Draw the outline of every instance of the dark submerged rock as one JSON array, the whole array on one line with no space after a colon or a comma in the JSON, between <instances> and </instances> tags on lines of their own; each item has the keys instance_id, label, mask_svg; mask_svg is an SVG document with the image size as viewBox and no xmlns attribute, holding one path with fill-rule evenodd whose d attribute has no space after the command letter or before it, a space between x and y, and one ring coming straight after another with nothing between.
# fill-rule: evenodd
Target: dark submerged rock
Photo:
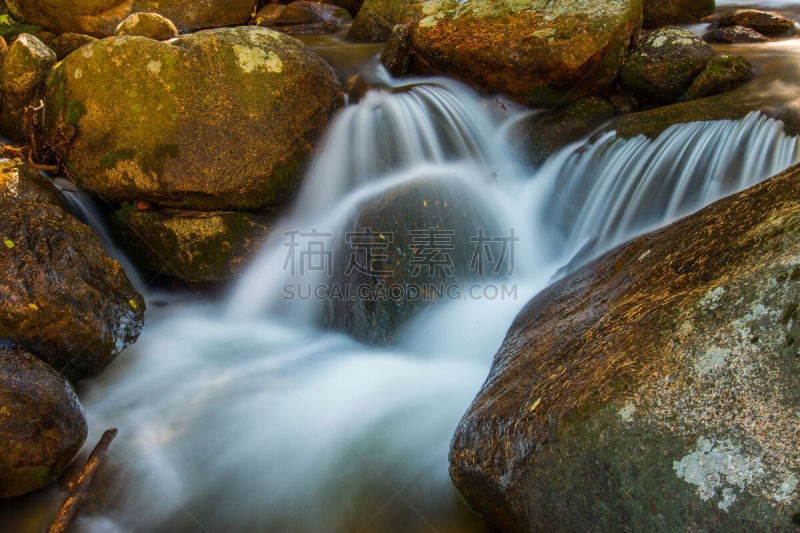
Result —
<instances>
[{"instance_id":1,"label":"dark submerged rock","mask_svg":"<svg viewBox=\"0 0 800 533\"><path fill-rule=\"evenodd\" d=\"M719 27L737 26L741 26L749 28L769 37L780 37L793 35L795 31L795 22L777 13L766 11L750 9L742 9L721 17L718 21Z\"/></svg>"},{"instance_id":2,"label":"dark submerged rock","mask_svg":"<svg viewBox=\"0 0 800 533\"><path fill-rule=\"evenodd\" d=\"M755 30L742 26L728 26L715 29L703 35L703 40L710 43L737 43L760 42L768 42L768 38Z\"/></svg>"}]
</instances>

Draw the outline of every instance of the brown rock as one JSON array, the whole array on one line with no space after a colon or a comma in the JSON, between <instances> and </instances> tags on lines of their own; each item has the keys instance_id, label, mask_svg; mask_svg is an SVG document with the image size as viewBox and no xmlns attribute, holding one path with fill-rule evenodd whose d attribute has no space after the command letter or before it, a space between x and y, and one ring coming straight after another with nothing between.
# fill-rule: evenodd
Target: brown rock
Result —
<instances>
[{"instance_id":1,"label":"brown rock","mask_svg":"<svg viewBox=\"0 0 800 533\"><path fill-rule=\"evenodd\" d=\"M712 43L735 43L758 42L766 42L770 39L755 30L742 26L726 26L711 31L703 35L703 40Z\"/></svg>"},{"instance_id":2,"label":"brown rock","mask_svg":"<svg viewBox=\"0 0 800 533\"><path fill-rule=\"evenodd\" d=\"M178 37L178 31L174 24L168 19L156 13L132 13L119 24L114 31L114 35L119 36L126 35L139 36L161 41Z\"/></svg>"},{"instance_id":3,"label":"brown rock","mask_svg":"<svg viewBox=\"0 0 800 533\"><path fill-rule=\"evenodd\" d=\"M717 24L721 27L734 26L743 26L754 30L766 36L773 37L789 36L793 34L795 30L795 25L793 21L773 12L750 9L741 9L720 18Z\"/></svg>"},{"instance_id":4,"label":"brown rock","mask_svg":"<svg viewBox=\"0 0 800 533\"><path fill-rule=\"evenodd\" d=\"M59 61L65 58L74 51L96 40L96 38L91 36L72 33L64 33L52 41L51 48L55 53Z\"/></svg>"}]
</instances>

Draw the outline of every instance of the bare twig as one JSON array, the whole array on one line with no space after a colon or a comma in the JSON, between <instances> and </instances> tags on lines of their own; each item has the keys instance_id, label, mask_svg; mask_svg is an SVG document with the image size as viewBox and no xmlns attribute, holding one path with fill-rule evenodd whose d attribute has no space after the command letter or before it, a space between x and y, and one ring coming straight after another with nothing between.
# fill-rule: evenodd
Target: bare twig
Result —
<instances>
[{"instance_id":1,"label":"bare twig","mask_svg":"<svg viewBox=\"0 0 800 533\"><path fill-rule=\"evenodd\" d=\"M88 495L90 484L104 454L117 434L117 428L111 428L106 430L88 458L82 470L78 476L69 486L69 494L56 515L46 533L61 533L65 532L71 521L75 516L80 506Z\"/></svg>"}]
</instances>

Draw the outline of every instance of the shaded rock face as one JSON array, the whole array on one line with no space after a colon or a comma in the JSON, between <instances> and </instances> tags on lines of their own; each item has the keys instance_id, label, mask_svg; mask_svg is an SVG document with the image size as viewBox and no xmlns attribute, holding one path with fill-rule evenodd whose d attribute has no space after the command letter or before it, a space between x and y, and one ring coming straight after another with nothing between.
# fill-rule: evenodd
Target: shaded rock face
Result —
<instances>
[{"instance_id":1,"label":"shaded rock face","mask_svg":"<svg viewBox=\"0 0 800 533\"><path fill-rule=\"evenodd\" d=\"M720 18L717 24L721 27L736 26L741 26L749 28L769 37L779 37L792 35L795 31L794 22L777 13L772 12L748 9L742 9Z\"/></svg>"},{"instance_id":2,"label":"shaded rock face","mask_svg":"<svg viewBox=\"0 0 800 533\"><path fill-rule=\"evenodd\" d=\"M642 8L640 0L629 0L575 2L571 0L546 1L473 0L454 7L438 7L436 2L424 3L425 17L412 23L408 30L409 70L417 73L449 75L465 81L489 93L501 92L524 104L535 106L561 105L605 90L616 78L629 42L637 35L641 24Z\"/></svg>"},{"instance_id":3,"label":"shaded rock face","mask_svg":"<svg viewBox=\"0 0 800 533\"><path fill-rule=\"evenodd\" d=\"M393 27L397 24L411 21L404 20L412 5L422 3L414 0L366 0L354 20L347 37L352 40L367 41L387 41L391 36Z\"/></svg>"},{"instance_id":4,"label":"shaded rock face","mask_svg":"<svg viewBox=\"0 0 800 533\"><path fill-rule=\"evenodd\" d=\"M193 281L220 281L232 279L243 270L248 261L257 253L267 236L273 224L273 217L261 216L243 212L211 213L139 211L134 206L117 211L112 218L112 229L125 245L129 255L140 267L148 271Z\"/></svg>"},{"instance_id":5,"label":"shaded rock face","mask_svg":"<svg viewBox=\"0 0 800 533\"><path fill-rule=\"evenodd\" d=\"M132 13L119 24L114 31L114 35L119 36L125 35L145 37L156 40L166 40L178 37L178 31L174 24L168 19L156 13Z\"/></svg>"},{"instance_id":6,"label":"shaded rock face","mask_svg":"<svg viewBox=\"0 0 800 533\"><path fill-rule=\"evenodd\" d=\"M302 43L281 33L256 26L203 31L165 43L139 37L117 37L91 43L56 65L47 81L46 131L54 142L66 141L62 156L79 185L112 202L145 201L162 206L203 210L246 210L283 202L294 190L310 151L335 109L344 103L341 87L331 68Z\"/></svg>"},{"instance_id":7,"label":"shaded rock face","mask_svg":"<svg viewBox=\"0 0 800 533\"><path fill-rule=\"evenodd\" d=\"M247 22L256 7L256 0L209 0L205 1L187 0L7 0L6 3L13 14L26 22L44 27L58 34L70 32L103 37L112 35L119 23L132 13L139 12L152 12L160 14L173 22L182 31L235 25Z\"/></svg>"},{"instance_id":8,"label":"shaded rock face","mask_svg":"<svg viewBox=\"0 0 800 533\"><path fill-rule=\"evenodd\" d=\"M333 33L341 30L345 22L349 20L350 16L346 9L329 4L302 0L293 2L287 5L269 4L260 10L256 16L255 23L260 26L269 27L292 35L322 33Z\"/></svg>"},{"instance_id":9,"label":"shaded rock face","mask_svg":"<svg viewBox=\"0 0 800 533\"><path fill-rule=\"evenodd\" d=\"M331 4L346 9L352 16L356 16L360 9L364 3L364 0L327 0L325 3Z\"/></svg>"},{"instance_id":10,"label":"shaded rock face","mask_svg":"<svg viewBox=\"0 0 800 533\"><path fill-rule=\"evenodd\" d=\"M714 0L645 0L643 6L644 19L643 23L644 27L650 29L670 25L697 23L703 17L712 14L716 8Z\"/></svg>"},{"instance_id":11,"label":"shaded rock face","mask_svg":"<svg viewBox=\"0 0 800 533\"><path fill-rule=\"evenodd\" d=\"M96 40L96 38L91 36L80 34L70 33L66 33L57 37L52 41L50 46L56 55L58 60L62 60L68 55L74 51Z\"/></svg>"},{"instance_id":12,"label":"shaded rock face","mask_svg":"<svg viewBox=\"0 0 800 533\"><path fill-rule=\"evenodd\" d=\"M534 115L520 123L517 128L523 141L515 148L515 152L525 160L535 165L543 163L546 158L558 149L587 135L600 126L615 116L614 107L607 100L597 97L587 97L562 108L546 112L540 115Z\"/></svg>"},{"instance_id":13,"label":"shaded rock face","mask_svg":"<svg viewBox=\"0 0 800 533\"><path fill-rule=\"evenodd\" d=\"M49 366L34 356L16 348L0 347L0 404L2 411L0 418L0 497L17 496L45 486L65 469L80 449L87 435L87 424L77 397L70 384Z\"/></svg>"},{"instance_id":14,"label":"shaded rock face","mask_svg":"<svg viewBox=\"0 0 800 533\"><path fill-rule=\"evenodd\" d=\"M714 50L691 32L677 28L665 28L651 33L639 42L626 59L620 74L625 84L650 101L662 103L672 103L682 96L697 75L701 73L710 59L715 55Z\"/></svg>"},{"instance_id":15,"label":"shaded rock face","mask_svg":"<svg viewBox=\"0 0 800 533\"><path fill-rule=\"evenodd\" d=\"M435 295L436 288L459 284L480 274L471 265L473 246L470 241L482 227L488 235L502 235L497 223L474 193L455 187L448 180L438 179L401 185L362 205L347 231L360 235L353 242L375 242L370 262L364 249L351 246L339 250L333 257L333 282L351 294L360 296L357 301L332 300L323 320L327 326L347 332L361 340L376 344L390 342L394 334L414 313L436 301L448 298L447 293ZM425 251L433 248L444 251L440 253ZM374 237L363 237L369 231ZM435 243L426 248L425 242ZM424 255L431 261L421 260Z\"/></svg>"},{"instance_id":16,"label":"shaded rock face","mask_svg":"<svg viewBox=\"0 0 800 533\"><path fill-rule=\"evenodd\" d=\"M77 380L96 374L109 364L122 349L136 340L143 324L144 300L135 290L117 262L108 257L92 231L64 210L52 185L34 171L4 160L0 165L0 208L3 214L0 225L0 340L17 344L49 363L70 380Z\"/></svg>"},{"instance_id":17,"label":"shaded rock face","mask_svg":"<svg viewBox=\"0 0 800 533\"><path fill-rule=\"evenodd\" d=\"M451 476L467 500L504 531L665 530L792 530L792 516L799 508L800 461L797 430L800 324L800 165L761 184L718 202L670 226L624 244L549 287L533 299L518 316L495 357L490 374L456 431L450 452Z\"/></svg>"},{"instance_id":18,"label":"shaded rock face","mask_svg":"<svg viewBox=\"0 0 800 533\"><path fill-rule=\"evenodd\" d=\"M26 119L25 108L29 106L36 107L43 95L47 74L56 61L56 54L37 38L31 35L22 33L14 42L0 68L0 96L2 100L2 107L0 111L0 130L5 136L18 141L26 141L37 126L34 119L40 113L32 113Z\"/></svg>"},{"instance_id":19,"label":"shaded rock face","mask_svg":"<svg viewBox=\"0 0 800 533\"><path fill-rule=\"evenodd\" d=\"M750 28L742 26L726 26L711 31L703 35L703 40L712 43L736 43L759 42L765 42L770 40L766 36Z\"/></svg>"},{"instance_id":20,"label":"shaded rock face","mask_svg":"<svg viewBox=\"0 0 800 533\"><path fill-rule=\"evenodd\" d=\"M687 91L686 100L701 98L731 90L752 79L754 75L753 67L745 57L722 54L711 59L706 66L705 70L696 77Z\"/></svg>"}]
</instances>

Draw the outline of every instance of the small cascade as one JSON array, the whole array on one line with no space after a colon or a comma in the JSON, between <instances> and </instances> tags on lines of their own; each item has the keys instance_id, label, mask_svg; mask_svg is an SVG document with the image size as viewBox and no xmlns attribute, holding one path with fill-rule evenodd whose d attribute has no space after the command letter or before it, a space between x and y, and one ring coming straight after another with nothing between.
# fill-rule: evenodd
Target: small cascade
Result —
<instances>
[{"instance_id":1,"label":"small cascade","mask_svg":"<svg viewBox=\"0 0 800 533\"><path fill-rule=\"evenodd\" d=\"M570 147L551 157L539 171L538 177L553 181L550 191L532 212L538 212L553 234L565 241L563 252L571 253L590 242L595 254L650 228L665 224L727 195L751 186L800 160L800 138L785 135L782 122L753 111L740 120L703 121L672 125L653 140L642 135L629 139L618 138L613 131L605 133L583 145Z\"/></svg>"}]
</instances>

